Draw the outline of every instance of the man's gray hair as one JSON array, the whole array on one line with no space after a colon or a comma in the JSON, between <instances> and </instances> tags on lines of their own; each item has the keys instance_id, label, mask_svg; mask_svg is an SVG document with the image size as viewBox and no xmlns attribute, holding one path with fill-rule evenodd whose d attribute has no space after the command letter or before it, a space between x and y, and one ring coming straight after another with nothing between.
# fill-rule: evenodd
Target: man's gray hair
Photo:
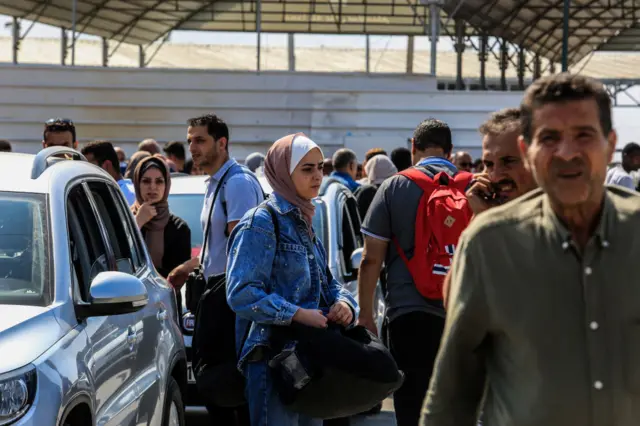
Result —
<instances>
[{"instance_id":1,"label":"man's gray hair","mask_svg":"<svg viewBox=\"0 0 640 426\"><path fill-rule=\"evenodd\" d=\"M354 151L346 148L343 148L336 151L333 156L332 161L334 169L338 171L346 169L353 161L357 161L357 157Z\"/></svg>"}]
</instances>

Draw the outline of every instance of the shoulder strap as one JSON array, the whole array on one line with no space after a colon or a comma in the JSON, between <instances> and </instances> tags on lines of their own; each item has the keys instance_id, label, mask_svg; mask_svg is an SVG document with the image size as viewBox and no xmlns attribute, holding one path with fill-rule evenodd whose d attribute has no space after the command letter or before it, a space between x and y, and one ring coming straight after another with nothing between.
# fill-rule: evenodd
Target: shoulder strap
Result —
<instances>
[{"instance_id":1,"label":"shoulder strap","mask_svg":"<svg viewBox=\"0 0 640 426\"><path fill-rule=\"evenodd\" d=\"M426 173L417 168L413 167L413 168L406 169L398 173L399 174L406 177L415 183L425 192L433 190L435 182L433 178Z\"/></svg>"},{"instance_id":2,"label":"shoulder strap","mask_svg":"<svg viewBox=\"0 0 640 426\"><path fill-rule=\"evenodd\" d=\"M252 177L257 186L258 190L262 193L263 199L267 198L256 175L250 170L245 166L240 164L236 164L240 169L234 173L232 173L229 177L236 175L241 173ZM226 192L222 191L221 196L221 204L225 218L228 216L227 211L227 207L226 202L225 193ZM225 220L224 233L225 237L229 237L228 229L226 225L226 221Z\"/></svg>"},{"instance_id":3,"label":"shoulder strap","mask_svg":"<svg viewBox=\"0 0 640 426\"><path fill-rule=\"evenodd\" d=\"M210 232L210 228L211 220L215 204L217 198L221 188L227 175L231 169L230 167L223 175L220 180L217 186L213 196L211 205L209 209L207 221L205 225L205 230L203 242L203 246L200 255L200 263L202 264L208 243L209 236Z\"/></svg>"}]
</instances>

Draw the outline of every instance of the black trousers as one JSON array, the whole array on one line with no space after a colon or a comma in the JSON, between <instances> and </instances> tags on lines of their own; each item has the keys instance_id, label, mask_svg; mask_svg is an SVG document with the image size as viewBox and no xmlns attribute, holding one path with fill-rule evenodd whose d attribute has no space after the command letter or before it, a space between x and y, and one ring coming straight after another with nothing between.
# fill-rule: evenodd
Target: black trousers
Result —
<instances>
[{"instance_id":1,"label":"black trousers","mask_svg":"<svg viewBox=\"0 0 640 426\"><path fill-rule=\"evenodd\" d=\"M244 405L237 408L224 408L213 406L206 406L209 418L209 424L212 426L249 426L251 425L249 416L248 405Z\"/></svg>"},{"instance_id":2,"label":"black trousers","mask_svg":"<svg viewBox=\"0 0 640 426\"><path fill-rule=\"evenodd\" d=\"M399 368L406 374L403 386L394 393L394 406L397 426L418 426L425 397L427 392L444 327L444 318L422 312L413 312L400 316L389 323L389 343L391 352Z\"/></svg>"}]
</instances>

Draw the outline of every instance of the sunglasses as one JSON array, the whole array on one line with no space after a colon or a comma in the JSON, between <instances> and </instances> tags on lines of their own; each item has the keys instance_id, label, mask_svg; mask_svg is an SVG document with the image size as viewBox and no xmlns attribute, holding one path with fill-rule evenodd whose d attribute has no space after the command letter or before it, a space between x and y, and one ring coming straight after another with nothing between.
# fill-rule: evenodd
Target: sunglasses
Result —
<instances>
[{"instance_id":1,"label":"sunglasses","mask_svg":"<svg viewBox=\"0 0 640 426\"><path fill-rule=\"evenodd\" d=\"M61 126L74 127L74 124L72 120L67 118L61 118L57 117L59 118L52 118L48 119L45 123L45 126L49 127L50 126Z\"/></svg>"}]
</instances>

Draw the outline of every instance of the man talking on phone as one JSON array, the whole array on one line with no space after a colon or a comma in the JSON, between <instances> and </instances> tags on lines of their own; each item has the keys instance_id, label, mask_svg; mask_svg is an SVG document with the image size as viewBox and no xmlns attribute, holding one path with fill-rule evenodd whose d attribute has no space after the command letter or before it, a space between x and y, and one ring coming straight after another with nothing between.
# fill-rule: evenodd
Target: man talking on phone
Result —
<instances>
[{"instance_id":1,"label":"man talking on phone","mask_svg":"<svg viewBox=\"0 0 640 426\"><path fill-rule=\"evenodd\" d=\"M518 138L521 133L520 126L520 110L516 108L508 108L493 113L489 119L480 126L479 130L483 137L482 144L482 161L484 165L483 173L475 175L471 185L466 195L473 211L476 215L495 206L514 199L536 188L537 185L530 171L526 166L521 156L518 146Z\"/></svg>"}]
</instances>

